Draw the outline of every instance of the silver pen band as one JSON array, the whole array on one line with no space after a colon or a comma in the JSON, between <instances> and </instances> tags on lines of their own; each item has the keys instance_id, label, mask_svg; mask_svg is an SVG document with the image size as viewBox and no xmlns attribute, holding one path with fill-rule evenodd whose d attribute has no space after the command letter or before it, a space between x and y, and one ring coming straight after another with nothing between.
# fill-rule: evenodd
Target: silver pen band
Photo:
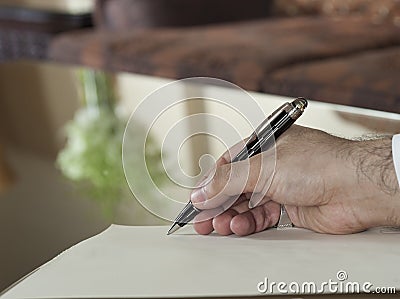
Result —
<instances>
[{"instance_id":1,"label":"silver pen band","mask_svg":"<svg viewBox=\"0 0 400 299\"><path fill-rule=\"evenodd\" d=\"M285 207L283 204L281 204L280 209L280 217L277 225L276 226L278 230L286 229L288 228L295 227L290 219Z\"/></svg>"}]
</instances>

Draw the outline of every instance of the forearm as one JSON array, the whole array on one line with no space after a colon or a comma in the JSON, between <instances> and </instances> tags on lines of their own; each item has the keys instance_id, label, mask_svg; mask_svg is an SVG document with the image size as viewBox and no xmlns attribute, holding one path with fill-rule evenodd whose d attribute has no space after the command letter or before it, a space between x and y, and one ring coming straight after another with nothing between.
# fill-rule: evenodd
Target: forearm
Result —
<instances>
[{"instance_id":1,"label":"forearm","mask_svg":"<svg viewBox=\"0 0 400 299\"><path fill-rule=\"evenodd\" d=\"M356 168L357 176L360 182L365 181L377 187L378 191L385 193L390 196L396 197L400 200L398 197L399 193L399 186L394 167L392 151L392 142L390 136L373 140L363 141L357 141L356 144L350 152L350 158L352 159L353 163Z\"/></svg>"},{"instance_id":2,"label":"forearm","mask_svg":"<svg viewBox=\"0 0 400 299\"><path fill-rule=\"evenodd\" d=\"M400 195L399 184L397 178L393 161L392 150L392 138L390 136L380 138L371 140L366 140L352 141L347 149L343 150L347 153L347 159L351 164L357 180L358 190L363 197L359 201L367 205L366 209L373 212L377 217L371 217L372 225L387 225L400 226Z\"/></svg>"}]
</instances>

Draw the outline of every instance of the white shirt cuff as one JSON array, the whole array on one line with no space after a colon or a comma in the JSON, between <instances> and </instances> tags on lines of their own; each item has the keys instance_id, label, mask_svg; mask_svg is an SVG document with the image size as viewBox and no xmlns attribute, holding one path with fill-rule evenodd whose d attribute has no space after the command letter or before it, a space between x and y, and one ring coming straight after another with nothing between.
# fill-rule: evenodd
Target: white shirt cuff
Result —
<instances>
[{"instance_id":1,"label":"white shirt cuff","mask_svg":"<svg viewBox=\"0 0 400 299\"><path fill-rule=\"evenodd\" d=\"M396 134L398 135L394 135L392 139L392 148L393 160L396 173L399 184L400 187L400 134Z\"/></svg>"}]
</instances>

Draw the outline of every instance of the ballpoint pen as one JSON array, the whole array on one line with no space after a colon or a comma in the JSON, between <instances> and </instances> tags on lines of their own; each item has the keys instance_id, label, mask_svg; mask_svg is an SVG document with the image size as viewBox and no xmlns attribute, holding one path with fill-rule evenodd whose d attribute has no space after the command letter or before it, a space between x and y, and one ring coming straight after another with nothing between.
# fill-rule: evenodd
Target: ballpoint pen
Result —
<instances>
[{"instance_id":1,"label":"ballpoint pen","mask_svg":"<svg viewBox=\"0 0 400 299\"><path fill-rule=\"evenodd\" d=\"M262 152L273 146L276 139L283 133L301 116L308 104L306 99L299 97L292 101L284 104L262 122L252 134L249 138L244 147L232 160L231 163L232 163L244 160ZM167 234L168 235L173 233L194 219L201 211L193 205L191 201L189 201L184 208L175 219L174 223L169 230Z\"/></svg>"}]
</instances>

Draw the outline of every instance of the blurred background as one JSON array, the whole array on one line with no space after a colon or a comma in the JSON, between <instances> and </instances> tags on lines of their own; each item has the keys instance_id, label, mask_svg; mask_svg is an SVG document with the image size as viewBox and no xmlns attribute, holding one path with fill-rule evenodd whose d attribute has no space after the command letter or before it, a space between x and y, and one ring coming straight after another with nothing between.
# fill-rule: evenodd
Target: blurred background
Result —
<instances>
[{"instance_id":1,"label":"blurred background","mask_svg":"<svg viewBox=\"0 0 400 299\"><path fill-rule=\"evenodd\" d=\"M151 0L0 0L0 291L70 246L101 231L111 223L135 225L167 224L149 213L132 199L124 179L120 160L122 133L129 114L147 94L172 80L195 76L210 76L230 81L253 93L261 105L268 111L279 102L268 94L294 97L299 95L324 103L338 104L387 112L388 119L377 117L362 117L349 113L337 113L333 121L325 129L348 136L368 132L399 133L400 90L400 0L274 0ZM210 151L207 143L196 141L183 155L183 166L195 173L198 166L193 164L202 153ZM198 102L174 110L171 120L182 118L186 115L215 109ZM163 176L159 168L159 137L156 132L152 146L154 176L163 185ZM306 119L306 124L318 127L318 120ZM351 131L339 124L352 124L355 129Z\"/></svg>"}]
</instances>

